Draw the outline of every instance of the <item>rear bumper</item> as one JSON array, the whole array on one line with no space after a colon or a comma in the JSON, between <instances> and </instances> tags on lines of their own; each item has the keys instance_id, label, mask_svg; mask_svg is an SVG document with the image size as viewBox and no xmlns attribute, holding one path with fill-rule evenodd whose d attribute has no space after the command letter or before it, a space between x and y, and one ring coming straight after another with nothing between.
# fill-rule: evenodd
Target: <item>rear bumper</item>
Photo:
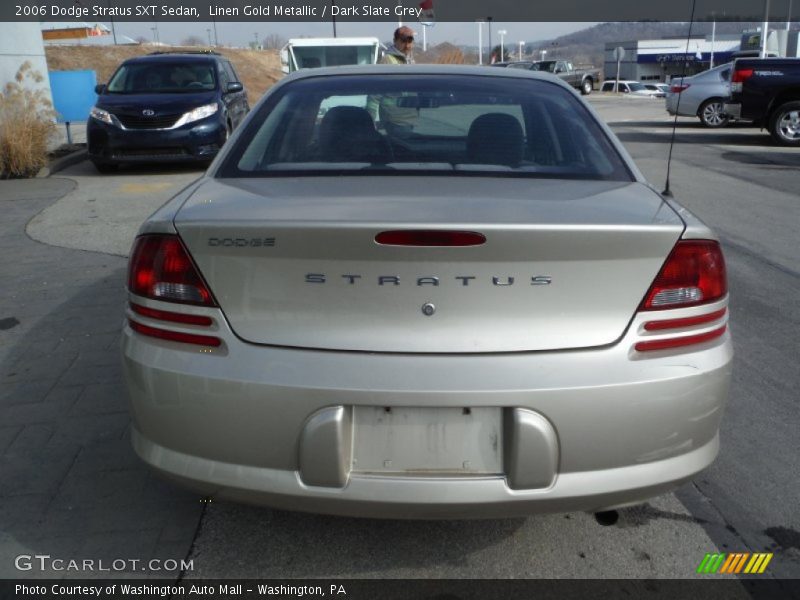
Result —
<instances>
[{"instance_id":1,"label":"rear bumper","mask_svg":"<svg viewBox=\"0 0 800 600\"><path fill-rule=\"evenodd\" d=\"M203 120L171 130L123 129L91 119L87 122L87 137L89 158L94 161L110 163L175 162L207 162L212 160L224 143L226 136L226 126L216 115Z\"/></svg>"},{"instance_id":2,"label":"rear bumper","mask_svg":"<svg viewBox=\"0 0 800 600\"><path fill-rule=\"evenodd\" d=\"M725 112L730 118L739 120L741 117L741 104L735 103L725 103L724 107Z\"/></svg>"},{"instance_id":3,"label":"rear bumper","mask_svg":"<svg viewBox=\"0 0 800 600\"><path fill-rule=\"evenodd\" d=\"M405 518L476 518L578 510L595 511L643 501L678 486L712 463L718 451L718 430L728 392L732 351L729 334L683 352L660 351L644 358L631 349L641 323L635 321L620 342L610 347L583 351L465 355L410 355L319 351L261 346L241 342L229 330L221 313L198 308L194 311L215 315L215 332L224 344L214 351L143 337L126 327L122 338L123 367L131 401L134 449L145 462L165 476L204 494L295 510L358 516ZM388 474L359 472L352 463L355 437L369 433L353 428L353 407L408 407L499 408L504 416L500 444L502 472L486 474L409 472ZM136 299L140 303L163 308L164 304Z\"/></svg>"},{"instance_id":4,"label":"rear bumper","mask_svg":"<svg viewBox=\"0 0 800 600\"><path fill-rule=\"evenodd\" d=\"M284 509L355 517L452 519L465 518L504 518L550 512L599 511L640 503L674 489L711 464L718 454L719 442L717 434L704 445L686 454L653 463L582 473L563 473L547 490L511 490L502 477L432 479L428 478L351 476L344 488L313 487L304 484L297 471L236 465L178 453L152 442L133 428L132 437L134 449L143 460L168 480L207 496Z\"/></svg>"}]
</instances>

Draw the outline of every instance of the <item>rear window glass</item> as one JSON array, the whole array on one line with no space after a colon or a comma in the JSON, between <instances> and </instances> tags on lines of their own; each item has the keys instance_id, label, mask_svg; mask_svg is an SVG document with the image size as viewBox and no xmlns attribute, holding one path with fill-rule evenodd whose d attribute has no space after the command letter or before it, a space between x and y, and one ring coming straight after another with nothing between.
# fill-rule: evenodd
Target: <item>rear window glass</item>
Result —
<instances>
[{"instance_id":1,"label":"rear window glass","mask_svg":"<svg viewBox=\"0 0 800 600\"><path fill-rule=\"evenodd\" d=\"M632 181L631 175L599 124L572 92L552 83L517 78L413 75L333 76L304 79L286 84L268 98L238 138L217 176L236 177L282 175L406 173L502 175Z\"/></svg>"},{"instance_id":2,"label":"rear window glass","mask_svg":"<svg viewBox=\"0 0 800 600\"><path fill-rule=\"evenodd\" d=\"M214 90L216 86L213 64L209 62L196 63L184 62L177 63L151 62L142 62L124 65L114 74L107 87L108 93L134 94L175 93L188 93Z\"/></svg>"}]
</instances>

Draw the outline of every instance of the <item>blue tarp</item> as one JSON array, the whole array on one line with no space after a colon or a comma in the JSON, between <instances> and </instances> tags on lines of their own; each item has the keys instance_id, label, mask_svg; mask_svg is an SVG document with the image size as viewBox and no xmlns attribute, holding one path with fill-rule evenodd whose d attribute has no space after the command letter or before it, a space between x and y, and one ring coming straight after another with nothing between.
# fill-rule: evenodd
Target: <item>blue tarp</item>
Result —
<instances>
[{"instance_id":1,"label":"blue tarp","mask_svg":"<svg viewBox=\"0 0 800 600\"><path fill-rule=\"evenodd\" d=\"M89 117L89 111L96 102L97 98L94 89L96 85L96 72L92 70L85 70L81 71L50 71L49 76L55 110L58 114L57 120L61 123L68 122L78 122L87 121Z\"/></svg>"}]
</instances>

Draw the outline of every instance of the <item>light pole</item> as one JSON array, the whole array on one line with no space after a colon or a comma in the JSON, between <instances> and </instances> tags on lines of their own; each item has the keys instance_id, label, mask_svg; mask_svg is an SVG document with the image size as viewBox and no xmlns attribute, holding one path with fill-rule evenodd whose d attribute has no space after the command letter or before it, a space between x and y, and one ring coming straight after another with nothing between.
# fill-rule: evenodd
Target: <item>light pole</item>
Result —
<instances>
[{"instance_id":1,"label":"light pole","mask_svg":"<svg viewBox=\"0 0 800 600\"><path fill-rule=\"evenodd\" d=\"M215 17L214 19L212 16L212 20L214 32L214 45L216 48L219 44L217 33L217 29Z\"/></svg>"},{"instance_id":2,"label":"light pole","mask_svg":"<svg viewBox=\"0 0 800 600\"><path fill-rule=\"evenodd\" d=\"M208 41L209 47L212 46L211 33L211 29L209 28L207 28Z\"/></svg>"},{"instance_id":3,"label":"light pole","mask_svg":"<svg viewBox=\"0 0 800 600\"><path fill-rule=\"evenodd\" d=\"M254 32L255 43L254 50L258 50L259 48L258 33L256 32Z\"/></svg>"},{"instance_id":4,"label":"light pole","mask_svg":"<svg viewBox=\"0 0 800 600\"><path fill-rule=\"evenodd\" d=\"M523 55L523 48L525 44L525 42L524 41L520 41L519 44L519 52L518 57L519 55L519 59L521 62Z\"/></svg>"},{"instance_id":5,"label":"light pole","mask_svg":"<svg viewBox=\"0 0 800 600\"><path fill-rule=\"evenodd\" d=\"M482 42L483 44L482 37L482 28L483 22L480 18L478 21L477 19L478 33L478 64L482 66Z\"/></svg>"},{"instance_id":6,"label":"light pole","mask_svg":"<svg viewBox=\"0 0 800 600\"><path fill-rule=\"evenodd\" d=\"M507 33L507 31L502 29L497 31L500 37L500 60L501 62L505 60L504 49L504 37Z\"/></svg>"},{"instance_id":7,"label":"light pole","mask_svg":"<svg viewBox=\"0 0 800 600\"><path fill-rule=\"evenodd\" d=\"M492 41L492 26L491 28L492 20L492 16L487 17L488 27L488 32L489 54L488 60L491 65L492 59L493 50Z\"/></svg>"}]
</instances>

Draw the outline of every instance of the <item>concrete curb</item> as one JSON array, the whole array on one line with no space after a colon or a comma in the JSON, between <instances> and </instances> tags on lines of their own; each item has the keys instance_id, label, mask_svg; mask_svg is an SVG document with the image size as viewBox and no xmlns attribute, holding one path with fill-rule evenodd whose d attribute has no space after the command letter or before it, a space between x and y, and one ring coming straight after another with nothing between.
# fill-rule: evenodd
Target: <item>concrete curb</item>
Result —
<instances>
[{"instance_id":1,"label":"concrete curb","mask_svg":"<svg viewBox=\"0 0 800 600\"><path fill-rule=\"evenodd\" d=\"M66 155L51 162L48 166L41 169L36 176L38 178L46 178L68 167L87 159L88 155L88 150L84 148Z\"/></svg>"}]
</instances>

